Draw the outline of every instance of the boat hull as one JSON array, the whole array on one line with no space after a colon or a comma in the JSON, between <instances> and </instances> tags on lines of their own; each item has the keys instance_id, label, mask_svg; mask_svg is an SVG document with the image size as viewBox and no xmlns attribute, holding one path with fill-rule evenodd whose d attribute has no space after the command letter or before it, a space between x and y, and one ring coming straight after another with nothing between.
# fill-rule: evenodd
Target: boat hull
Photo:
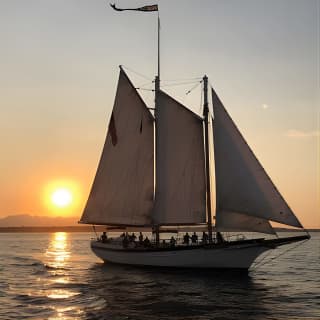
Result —
<instances>
[{"instance_id":1,"label":"boat hull","mask_svg":"<svg viewBox=\"0 0 320 320\"><path fill-rule=\"evenodd\" d=\"M242 240L217 244L200 245L190 246L179 246L172 248L123 248L120 243L103 243L100 241L91 241L91 248L94 253L105 262L109 262L121 264L141 266L160 267L191 268L233 269L249 269L258 256L265 252L286 244L303 241L310 239L310 234L300 236L271 239L259 238L261 239Z\"/></svg>"},{"instance_id":2,"label":"boat hull","mask_svg":"<svg viewBox=\"0 0 320 320\"><path fill-rule=\"evenodd\" d=\"M117 248L114 246L95 241L91 241L91 250L100 258L104 261L114 263L141 266L164 267L187 268L213 268L222 269L248 269L259 255L272 248L255 243L240 243L235 245L209 246L191 246L163 249L150 249L146 250Z\"/></svg>"}]
</instances>

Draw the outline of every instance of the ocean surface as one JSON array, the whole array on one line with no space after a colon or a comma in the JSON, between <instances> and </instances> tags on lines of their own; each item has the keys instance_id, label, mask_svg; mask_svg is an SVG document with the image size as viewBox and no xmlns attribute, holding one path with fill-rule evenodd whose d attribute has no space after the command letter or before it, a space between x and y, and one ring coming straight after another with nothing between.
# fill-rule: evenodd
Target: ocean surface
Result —
<instances>
[{"instance_id":1,"label":"ocean surface","mask_svg":"<svg viewBox=\"0 0 320 320\"><path fill-rule=\"evenodd\" d=\"M300 245L295 244L275 250L259 265L246 272L183 270L140 268L104 264L90 252L89 241L93 234L87 233L70 233L58 232L56 233L0 233L0 319L110 319L114 320L127 319L147 320L162 319L208 319L283 320L320 319L320 233L312 233L312 239Z\"/></svg>"}]
</instances>

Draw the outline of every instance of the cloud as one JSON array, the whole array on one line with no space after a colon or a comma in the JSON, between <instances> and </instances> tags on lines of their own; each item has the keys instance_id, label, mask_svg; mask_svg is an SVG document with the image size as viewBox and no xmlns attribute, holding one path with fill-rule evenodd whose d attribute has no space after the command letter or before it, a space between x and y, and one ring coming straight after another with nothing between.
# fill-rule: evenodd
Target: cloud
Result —
<instances>
[{"instance_id":1,"label":"cloud","mask_svg":"<svg viewBox=\"0 0 320 320\"><path fill-rule=\"evenodd\" d=\"M284 134L288 137L293 138L307 138L318 137L320 136L320 132L319 130L311 131L305 131L293 129L289 130Z\"/></svg>"}]
</instances>

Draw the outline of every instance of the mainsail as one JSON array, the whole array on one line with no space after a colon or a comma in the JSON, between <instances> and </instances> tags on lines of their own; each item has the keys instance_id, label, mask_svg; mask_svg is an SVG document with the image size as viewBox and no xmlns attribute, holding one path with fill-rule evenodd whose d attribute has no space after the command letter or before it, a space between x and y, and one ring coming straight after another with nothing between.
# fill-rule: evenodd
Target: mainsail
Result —
<instances>
[{"instance_id":1,"label":"mainsail","mask_svg":"<svg viewBox=\"0 0 320 320\"><path fill-rule=\"evenodd\" d=\"M218 230L225 231L237 231L235 230L257 231L271 233L271 228L269 220L296 227L302 228L300 223L267 174L249 147L225 109L214 90L212 88L212 99L214 114L213 126L216 186L216 226Z\"/></svg>"},{"instance_id":2,"label":"mainsail","mask_svg":"<svg viewBox=\"0 0 320 320\"><path fill-rule=\"evenodd\" d=\"M192 112L162 91L159 91L157 99L156 126L156 183L155 206L153 214L153 223L158 224L183 224L204 223L206 220L206 204L205 169L204 150L203 119Z\"/></svg>"},{"instance_id":3,"label":"mainsail","mask_svg":"<svg viewBox=\"0 0 320 320\"><path fill-rule=\"evenodd\" d=\"M151 212L153 205L154 173L154 119L141 98L123 70L121 68L120 72L117 91L108 131L101 158L93 184L81 221L82 223L101 224L138 225L151 225Z\"/></svg>"}]
</instances>

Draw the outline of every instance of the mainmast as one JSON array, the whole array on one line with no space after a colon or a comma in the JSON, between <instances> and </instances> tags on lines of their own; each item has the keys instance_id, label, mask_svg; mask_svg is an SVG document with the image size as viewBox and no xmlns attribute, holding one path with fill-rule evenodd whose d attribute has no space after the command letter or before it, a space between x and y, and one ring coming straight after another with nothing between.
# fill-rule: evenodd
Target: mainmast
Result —
<instances>
[{"instance_id":1,"label":"mainmast","mask_svg":"<svg viewBox=\"0 0 320 320\"><path fill-rule=\"evenodd\" d=\"M158 57L157 66L158 67L157 72L158 73L156 77L155 86L156 84L156 90L159 90L160 88L160 23L159 10L158 12L158 21L157 28L158 26L157 32L158 40L157 57Z\"/></svg>"},{"instance_id":2,"label":"mainmast","mask_svg":"<svg viewBox=\"0 0 320 320\"><path fill-rule=\"evenodd\" d=\"M203 78L204 92L204 98L203 113L205 125L205 159L206 181L206 191L207 211L208 231L209 239L209 243L212 243L212 225L211 202L211 193L210 174L210 170L209 147L209 142L208 125L209 121L208 94L208 78L206 75Z\"/></svg>"},{"instance_id":3,"label":"mainmast","mask_svg":"<svg viewBox=\"0 0 320 320\"><path fill-rule=\"evenodd\" d=\"M157 148L156 143L158 140L158 136L157 123L156 125L157 120L157 116L158 100L160 88L160 23L159 10L158 13L158 19L157 28L158 26L157 33L158 38L157 45L158 43L157 54L158 58L157 63L157 74L155 77L155 106L154 110L155 122L155 142L154 140L155 148L155 152L157 155ZM159 245L160 241L159 230L159 225L154 225L153 228L154 231L156 236L156 245ZM158 158L156 155L155 160L155 166L154 164L155 170L155 174L154 181L156 187L156 181L157 177L156 176L156 159Z\"/></svg>"}]
</instances>

